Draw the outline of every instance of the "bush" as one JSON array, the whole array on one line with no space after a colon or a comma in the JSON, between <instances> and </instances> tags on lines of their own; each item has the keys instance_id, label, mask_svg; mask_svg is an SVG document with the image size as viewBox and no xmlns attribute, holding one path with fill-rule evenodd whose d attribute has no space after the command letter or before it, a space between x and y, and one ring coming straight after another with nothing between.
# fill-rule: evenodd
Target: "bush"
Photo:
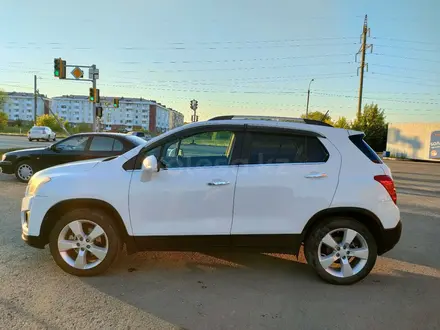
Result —
<instances>
[{"instance_id":1,"label":"bush","mask_svg":"<svg viewBox=\"0 0 440 330\"><path fill-rule=\"evenodd\" d=\"M8 121L8 116L5 112L1 111L0 112L0 129L4 129L7 125Z\"/></svg>"},{"instance_id":2,"label":"bush","mask_svg":"<svg viewBox=\"0 0 440 330\"><path fill-rule=\"evenodd\" d=\"M45 114L38 117L37 118L37 126L46 126L52 129L53 131L58 132L63 132L62 128L61 128L56 119L54 116L46 114ZM64 126L65 128L68 123L58 117L58 119Z\"/></svg>"}]
</instances>

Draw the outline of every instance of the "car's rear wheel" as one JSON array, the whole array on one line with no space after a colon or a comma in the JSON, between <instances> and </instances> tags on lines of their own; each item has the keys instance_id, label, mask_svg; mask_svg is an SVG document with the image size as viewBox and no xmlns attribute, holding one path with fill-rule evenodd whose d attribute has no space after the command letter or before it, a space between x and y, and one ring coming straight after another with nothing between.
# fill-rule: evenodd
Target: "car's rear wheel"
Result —
<instances>
[{"instance_id":1,"label":"car's rear wheel","mask_svg":"<svg viewBox=\"0 0 440 330\"><path fill-rule=\"evenodd\" d=\"M17 164L16 168L15 173L17 179L22 182L27 183L35 172L34 165L28 160L24 160Z\"/></svg>"},{"instance_id":2,"label":"car's rear wheel","mask_svg":"<svg viewBox=\"0 0 440 330\"><path fill-rule=\"evenodd\" d=\"M70 274L78 276L92 276L100 274L106 271L116 259L122 248L122 242L112 219L106 213L96 209L89 209L87 208L74 210L64 214L51 231L49 244L51 253L55 261L61 269Z\"/></svg>"},{"instance_id":3,"label":"car's rear wheel","mask_svg":"<svg viewBox=\"0 0 440 330\"><path fill-rule=\"evenodd\" d=\"M375 264L377 256L377 244L371 232L361 223L351 218L330 218L313 227L305 242L305 252L307 261L316 271L319 276L324 280L332 284L347 285L355 283L366 277L371 271Z\"/></svg>"}]
</instances>

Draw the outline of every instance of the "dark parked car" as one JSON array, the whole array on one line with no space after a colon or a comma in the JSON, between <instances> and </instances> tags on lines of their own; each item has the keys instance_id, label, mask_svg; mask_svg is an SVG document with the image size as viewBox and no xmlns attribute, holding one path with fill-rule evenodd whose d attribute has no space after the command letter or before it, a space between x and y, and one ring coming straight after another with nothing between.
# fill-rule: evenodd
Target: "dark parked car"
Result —
<instances>
[{"instance_id":1,"label":"dark parked car","mask_svg":"<svg viewBox=\"0 0 440 330\"><path fill-rule=\"evenodd\" d=\"M85 160L97 158L102 158L120 155L137 146L145 143L144 139L134 136L116 133L81 133L66 138L48 147L19 150L4 154L0 162L0 167L3 173L16 175L17 179L23 182L28 182L32 175L38 171L49 167L75 161Z\"/></svg>"},{"instance_id":2,"label":"dark parked car","mask_svg":"<svg viewBox=\"0 0 440 330\"><path fill-rule=\"evenodd\" d=\"M127 135L131 135L136 136L148 141L150 138L151 140L151 136L143 132L135 131L131 131L127 133Z\"/></svg>"}]
</instances>

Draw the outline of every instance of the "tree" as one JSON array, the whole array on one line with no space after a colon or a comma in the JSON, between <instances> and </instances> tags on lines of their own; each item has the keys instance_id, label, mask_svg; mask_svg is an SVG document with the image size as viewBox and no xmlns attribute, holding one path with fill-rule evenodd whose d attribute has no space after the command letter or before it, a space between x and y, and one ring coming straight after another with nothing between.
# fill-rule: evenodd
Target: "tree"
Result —
<instances>
[{"instance_id":1,"label":"tree","mask_svg":"<svg viewBox=\"0 0 440 330\"><path fill-rule=\"evenodd\" d=\"M343 117L339 117L337 121L334 122L333 126L338 128L349 129L351 128L351 124L347 119L346 117L342 116Z\"/></svg>"},{"instance_id":2,"label":"tree","mask_svg":"<svg viewBox=\"0 0 440 330\"><path fill-rule=\"evenodd\" d=\"M385 114L383 109L379 109L378 105L373 103L369 105L365 105L362 113L360 117L355 119L352 128L355 130L363 131L365 134L365 141L376 151L382 151L386 149L387 129L387 124L385 120Z\"/></svg>"},{"instance_id":3,"label":"tree","mask_svg":"<svg viewBox=\"0 0 440 330\"><path fill-rule=\"evenodd\" d=\"M318 111L313 111L308 113L308 119L320 121L324 118L325 114L325 113ZM325 122L329 124L333 124L332 123L331 117L327 114L324 121ZM300 116L302 117L300 118L306 118L306 115L304 114Z\"/></svg>"},{"instance_id":4,"label":"tree","mask_svg":"<svg viewBox=\"0 0 440 330\"><path fill-rule=\"evenodd\" d=\"M4 107L3 109L4 102L5 104L7 99L7 95L4 91L0 90L0 111L3 111Z\"/></svg>"},{"instance_id":5,"label":"tree","mask_svg":"<svg viewBox=\"0 0 440 330\"><path fill-rule=\"evenodd\" d=\"M61 128L57 121L55 117L47 114L45 114L38 117L37 118L37 126L46 126L50 128L55 131L59 131L62 129ZM65 126L66 124L67 123L58 117L58 121L59 119Z\"/></svg>"},{"instance_id":6,"label":"tree","mask_svg":"<svg viewBox=\"0 0 440 330\"><path fill-rule=\"evenodd\" d=\"M8 116L5 112L1 111L0 112L0 129L4 129L7 125L8 121Z\"/></svg>"}]
</instances>

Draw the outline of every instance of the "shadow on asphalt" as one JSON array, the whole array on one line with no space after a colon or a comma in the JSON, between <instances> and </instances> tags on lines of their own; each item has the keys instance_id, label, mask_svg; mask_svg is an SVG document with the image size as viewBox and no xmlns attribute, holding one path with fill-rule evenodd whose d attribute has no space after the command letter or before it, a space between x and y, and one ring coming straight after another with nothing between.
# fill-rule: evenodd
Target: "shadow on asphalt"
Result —
<instances>
[{"instance_id":1,"label":"shadow on asphalt","mask_svg":"<svg viewBox=\"0 0 440 330\"><path fill-rule=\"evenodd\" d=\"M349 319L356 315L359 320L368 321L356 329L370 329L380 324L381 328L389 327L411 329L420 328L420 321L427 328L434 328L440 324L426 324L423 320L427 315L431 315L430 320L440 320L434 317L438 312L436 307L440 285L440 278L411 273L395 269L392 274L372 273L363 281L355 285L346 287L329 285L318 279L311 267L299 262L262 254L210 254L200 259L208 261L195 261L195 255L190 253L177 253L169 258L167 254L157 253L142 253L141 256L129 256L109 273L104 276L92 278L83 278L84 282L107 294L174 324L190 329L212 329L211 322L217 325L221 324L225 329L231 326L235 329L255 328L260 329L317 328L338 328L344 324L344 313ZM431 303L413 303L416 299Z\"/></svg>"}]
</instances>

